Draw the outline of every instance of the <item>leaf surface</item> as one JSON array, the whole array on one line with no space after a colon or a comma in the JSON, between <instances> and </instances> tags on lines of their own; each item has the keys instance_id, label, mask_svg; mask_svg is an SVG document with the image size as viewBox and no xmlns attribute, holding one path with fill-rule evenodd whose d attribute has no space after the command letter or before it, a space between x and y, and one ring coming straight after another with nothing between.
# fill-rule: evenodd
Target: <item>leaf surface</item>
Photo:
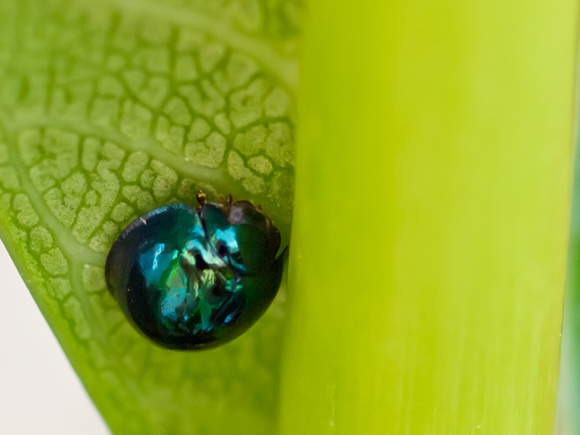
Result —
<instances>
[{"instance_id":1,"label":"leaf surface","mask_svg":"<svg viewBox=\"0 0 580 435\"><path fill-rule=\"evenodd\" d=\"M154 208L175 201L195 204L194 192L202 188L211 200L228 193L263 205L281 231L286 244L288 240L293 186L293 94L298 77L294 54L299 27L300 4L292 0L107 1L6 0L0 3L0 234L35 299L93 400L115 434L229 434L233 433L272 434L277 414L279 366L284 319L284 291L262 321L236 342L214 351L195 353L166 351L151 344L130 327L104 284L104 261L112 243L129 221Z\"/></svg>"}]
</instances>

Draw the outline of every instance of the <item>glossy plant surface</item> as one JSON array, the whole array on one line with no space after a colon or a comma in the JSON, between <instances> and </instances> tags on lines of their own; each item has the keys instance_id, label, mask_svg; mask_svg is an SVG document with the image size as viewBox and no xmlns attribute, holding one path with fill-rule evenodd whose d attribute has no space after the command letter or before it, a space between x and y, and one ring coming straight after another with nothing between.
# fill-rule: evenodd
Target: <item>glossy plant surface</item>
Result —
<instances>
[{"instance_id":1,"label":"glossy plant surface","mask_svg":"<svg viewBox=\"0 0 580 435\"><path fill-rule=\"evenodd\" d=\"M233 203L230 198L222 203L205 203L198 209L186 204L180 203L160 207L136 219L126 228L113 245L106 263L106 275L109 288L128 319L145 335L163 347L174 349L203 349L217 346L236 338L258 320L276 296L282 276L283 254L276 261L276 254L280 245L280 234L268 218L249 202L241 201Z\"/></svg>"},{"instance_id":2,"label":"glossy plant surface","mask_svg":"<svg viewBox=\"0 0 580 435\"><path fill-rule=\"evenodd\" d=\"M286 435L442 434L446 435L487 434L549 435L553 434L569 219L578 5L574 0L545 1L493 0L484 2L444 1L400 1L342 2L324 0L309 2L309 20L304 34L297 146L296 193L289 266L290 312L281 395L281 434Z\"/></svg>"}]
</instances>

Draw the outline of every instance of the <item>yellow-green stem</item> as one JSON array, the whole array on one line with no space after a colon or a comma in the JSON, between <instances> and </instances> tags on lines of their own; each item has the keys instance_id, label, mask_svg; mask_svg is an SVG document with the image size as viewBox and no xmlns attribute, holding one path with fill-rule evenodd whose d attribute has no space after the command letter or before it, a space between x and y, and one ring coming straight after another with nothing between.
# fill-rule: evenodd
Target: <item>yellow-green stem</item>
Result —
<instances>
[{"instance_id":1,"label":"yellow-green stem","mask_svg":"<svg viewBox=\"0 0 580 435\"><path fill-rule=\"evenodd\" d=\"M447 1L392 1L344 2L313 0L305 37L299 108L300 118L297 151L296 196L290 270L290 323L286 348L280 424L282 434L549 434L553 430L569 215L577 4L574 0L491 0L483 2Z\"/></svg>"}]
</instances>

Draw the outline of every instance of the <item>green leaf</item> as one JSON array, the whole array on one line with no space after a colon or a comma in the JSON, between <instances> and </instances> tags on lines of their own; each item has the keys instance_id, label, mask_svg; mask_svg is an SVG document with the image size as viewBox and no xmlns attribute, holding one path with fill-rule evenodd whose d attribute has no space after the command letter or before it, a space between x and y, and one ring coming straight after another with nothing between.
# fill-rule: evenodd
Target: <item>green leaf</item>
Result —
<instances>
[{"instance_id":1,"label":"green leaf","mask_svg":"<svg viewBox=\"0 0 580 435\"><path fill-rule=\"evenodd\" d=\"M294 58L301 8L298 2L289 0L107 1L5 0L0 3L0 233L26 283L85 386L113 432L123 434L229 434L234 433L272 434L277 416L280 354L284 320L284 290L263 320L240 339L221 349L197 353L166 351L151 344L130 327L105 287L103 266L109 248L122 229L137 216L160 205L178 201L195 203L193 192L202 188L212 200L225 193L264 205L288 242L293 186L294 91L297 80L297 64Z\"/></svg>"}]
</instances>

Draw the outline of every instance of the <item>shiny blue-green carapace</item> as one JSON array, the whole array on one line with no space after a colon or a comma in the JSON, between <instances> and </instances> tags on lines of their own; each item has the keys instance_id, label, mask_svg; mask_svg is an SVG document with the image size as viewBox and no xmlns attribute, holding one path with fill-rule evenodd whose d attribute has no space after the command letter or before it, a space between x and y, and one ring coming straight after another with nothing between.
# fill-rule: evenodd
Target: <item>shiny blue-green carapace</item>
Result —
<instances>
[{"instance_id":1,"label":"shiny blue-green carapace","mask_svg":"<svg viewBox=\"0 0 580 435\"><path fill-rule=\"evenodd\" d=\"M148 338L164 348L190 350L211 348L226 343L243 333L259 319L277 294L283 271L283 254L276 258L280 243L280 234L268 217L248 201L232 201L231 196L220 203L205 203L205 196L199 195L199 208L182 203L170 204L151 211L132 222L113 244L106 263L106 276L108 287L129 321Z\"/></svg>"}]
</instances>

